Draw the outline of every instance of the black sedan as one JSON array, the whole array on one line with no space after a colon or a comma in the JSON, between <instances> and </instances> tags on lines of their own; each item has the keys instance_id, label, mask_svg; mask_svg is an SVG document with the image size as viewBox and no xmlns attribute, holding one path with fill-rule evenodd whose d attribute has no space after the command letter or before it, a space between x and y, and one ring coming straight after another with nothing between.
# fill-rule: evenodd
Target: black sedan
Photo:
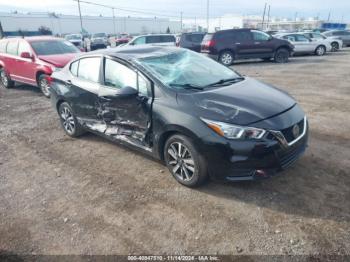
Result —
<instances>
[{"instance_id":1,"label":"black sedan","mask_svg":"<svg viewBox=\"0 0 350 262\"><path fill-rule=\"evenodd\" d=\"M63 70L56 72L50 77L51 95L53 106L57 109L63 128L69 136L76 137L88 131L101 135L109 139L142 151L165 162L174 178L182 184L191 187L199 185L209 177L219 180L237 181L250 180L269 177L293 164L303 153L307 145L308 135L308 124L305 114L295 100L284 92L248 77L244 77L232 70L210 59L189 50L174 47L154 46L141 46L102 50L84 54L69 63Z\"/></svg>"}]
</instances>

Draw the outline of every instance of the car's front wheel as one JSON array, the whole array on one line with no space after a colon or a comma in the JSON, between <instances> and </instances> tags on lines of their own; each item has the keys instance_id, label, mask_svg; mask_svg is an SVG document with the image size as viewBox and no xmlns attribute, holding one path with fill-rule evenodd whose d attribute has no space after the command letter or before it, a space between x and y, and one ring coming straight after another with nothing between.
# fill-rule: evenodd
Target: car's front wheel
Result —
<instances>
[{"instance_id":1,"label":"car's front wheel","mask_svg":"<svg viewBox=\"0 0 350 262\"><path fill-rule=\"evenodd\" d=\"M274 61L277 63L287 63L289 60L290 53L289 52L286 48L280 48L275 52Z\"/></svg>"},{"instance_id":2,"label":"car's front wheel","mask_svg":"<svg viewBox=\"0 0 350 262\"><path fill-rule=\"evenodd\" d=\"M325 46L318 46L315 51L315 54L318 56L322 56L326 53L326 49Z\"/></svg>"},{"instance_id":3,"label":"car's front wheel","mask_svg":"<svg viewBox=\"0 0 350 262\"><path fill-rule=\"evenodd\" d=\"M72 109L67 102L63 102L59 107L58 111L60 119L61 124L63 128L68 135L72 137L77 137L83 134L85 131L79 123L76 118L74 114Z\"/></svg>"},{"instance_id":4,"label":"car's front wheel","mask_svg":"<svg viewBox=\"0 0 350 262\"><path fill-rule=\"evenodd\" d=\"M219 57L219 62L224 65L227 66L229 66L233 64L234 60L234 56L232 52L228 51L225 51L221 53Z\"/></svg>"},{"instance_id":5,"label":"car's front wheel","mask_svg":"<svg viewBox=\"0 0 350 262\"><path fill-rule=\"evenodd\" d=\"M2 86L4 86L6 88L10 88L14 86L14 83L10 78L3 67L2 69L1 67L0 72L0 77Z\"/></svg>"},{"instance_id":6,"label":"car's front wheel","mask_svg":"<svg viewBox=\"0 0 350 262\"><path fill-rule=\"evenodd\" d=\"M47 79L47 76L49 76L45 74L41 74L38 78L38 86L45 97L50 98L50 90L49 83Z\"/></svg>"},{"instance_id":7,"label":"car's front wheel","mask_svg":"<svg viewBox=\"0 0 350 262\"><path fill-rule=\"evenodd\" d=\"M188 137L181 135L172 135L167 141L164 148L164 158L167 166L169 170L175 179L180 183L186 186L191 187L195 187L200 185L205 182L208 176L207 165L205 160L203 156L198 152L193 143Z\"/></svg>"},{"instance_id":8,"label":"car's front wheel","mask_svg":"<svg viewBox=\"0 0 350 262\"><path fill-rule=\"evenodd\" d=\"M339 44L336 42L332 42L331 46L332 48L332 52L335 52L339 50Z\"/></svg>"}]
</instances>

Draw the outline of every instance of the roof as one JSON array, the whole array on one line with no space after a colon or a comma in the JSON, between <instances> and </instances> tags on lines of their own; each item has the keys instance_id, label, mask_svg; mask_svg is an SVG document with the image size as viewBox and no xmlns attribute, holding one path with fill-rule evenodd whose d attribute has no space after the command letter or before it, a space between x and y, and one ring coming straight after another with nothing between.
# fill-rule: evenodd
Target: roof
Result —
<instances>
[{"instance_id":1,"label":"roof","mask_svg":"<svg viewBox=\"0 0 350 262\"><path fill-rule=\"evenodd\" d=\"M157 45L153 45L148 45L130 46L113 48L101 49L91 52L89 52L83 55L97 54L101 54L114 57L121 58L126 60L135 59L139 59L149 57L154 57L161 56L180 51L182 49L178 47Z\"/></svg>"},{"instance_id":2,"label":"roof","mask_svg":"<svg viewBox=\"0 0 350 262\"><path fill-rule=\"evenodd\" d=\"M0 40L2 40L23 39L27 40L29 42L40 41L44 40L48 41L55 40L65 40L63 39L51 36L31 36L29 37L7 37Z\"/></svg>"}]
</instances>

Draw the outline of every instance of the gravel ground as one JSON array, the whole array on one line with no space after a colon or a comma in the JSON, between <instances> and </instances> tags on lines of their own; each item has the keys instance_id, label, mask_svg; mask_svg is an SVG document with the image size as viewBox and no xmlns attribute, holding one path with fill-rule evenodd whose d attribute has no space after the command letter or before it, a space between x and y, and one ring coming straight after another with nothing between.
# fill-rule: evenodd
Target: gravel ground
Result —
<instances>
[{"instance_id":1,"label":"gravel ground","mask_svg":"<svg viewBox=\"0 0 350 262\"><path fill-rule=\"evenodd\" d=\"M248 62L236 63L233 67L240 72L286 90L298 100L308 115L311 129L309 147L305 155L292 167L279 176L259 182L239 183L210 183L198 189L189 189L178 184L162 164L129 149L111 143L95 135L88 134L78 139L68 138L60 127L57 115L48 101L34 87L20 86L13 89L0 89L0 251L16 254L228 254L300 254L304 255L321 254L350 254L350 97L350 48L340 52L322 57L307 56L293 58L290 63L283 65L267 62Z\"/></svg>"}]
</instances>

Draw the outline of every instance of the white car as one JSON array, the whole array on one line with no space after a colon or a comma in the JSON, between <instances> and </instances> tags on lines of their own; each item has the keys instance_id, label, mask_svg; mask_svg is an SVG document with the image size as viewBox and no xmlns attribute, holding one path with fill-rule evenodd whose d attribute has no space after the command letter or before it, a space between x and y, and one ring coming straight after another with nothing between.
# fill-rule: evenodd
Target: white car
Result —
<instances>
[{"instance_id":1,"label":"white car","mask_svg":"<svg viewBox=\"0 0 350 262\"><path fill-rule=\"evenodd\" d=\"M154 44L168 46L175 46L176 42L176 39L174 35L170 34L154 34L150 35L142 35L135 37L130 41L124 45L120 45L123 46L129 46L145 44Z\"/></svg>"},{"instance_id":2,"label":"white car","mask_svg":"<svg viewBox=\"0 0 350 262\"><path fill-rule=\"evenodd\" d=\"M330 52L332 49L330 42L326 40L314 41L308 37L303 34L305 33L287 33L283 34L279 34L273 35L276 37L282 39L287 40L292 43L295 47L294 52L294 54L314 54L319 56L323 56L326 52Z\"/></svg>"},{"instance_id":3,"label":"white car","mask_svg":"<svg viewBox=\"0 0 350 262\"><path fill-rule=\"evenodd\" d=\"M333 36L327 37L324 35L320 33L312 32L308 32L304 33L305 36L310 38L315 41L320 41L325 40L331 43L333 53L334 52L340 50L343 46L343 42L339 37Z\"/></svg>"},{"instance_id":4,"label":"white car","mask_svg":"<svg viewBox=\"0 0 350 262\"><path fill-rule=\"evenodd\" d=\"M65 40L66 40L70 42L79 48L83 48L84 47L83 42L83 36L80 34L69 34L65 36Z\"/></svg>"}]
</instances>

